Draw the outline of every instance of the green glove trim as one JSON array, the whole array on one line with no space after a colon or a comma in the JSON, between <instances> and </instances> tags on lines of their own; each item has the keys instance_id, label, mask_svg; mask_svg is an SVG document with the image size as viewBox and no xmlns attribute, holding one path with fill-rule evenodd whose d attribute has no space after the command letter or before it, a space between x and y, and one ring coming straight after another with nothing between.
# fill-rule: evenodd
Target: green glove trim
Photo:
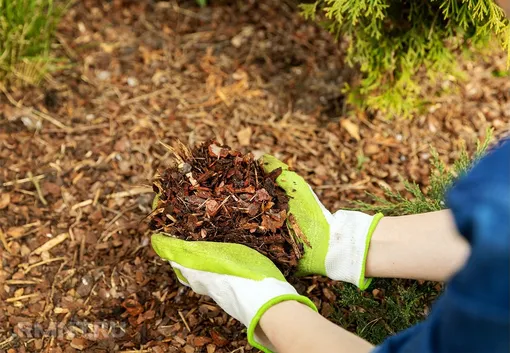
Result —
<instances>
[{"instance_id":1,"label":"green glove trim","mask_svg":"<svg viewBox=\"0 0 510 353\"><path fill-rule=\"evenodd\" d=\"M296 294L288 294L279 296L272 299L263 305L257 312L251 321L247 332L247 336L249 344L258 349L266 353L274 353L268 349L255 341L254 338L254 333L257 326L263 314L270 308L275 305L284 301L288 301L290 300L299 302L309 307L316 312L318 311L314 303L308 298L304 296Z\"/></svg>"},{"instance_id":2,"label":"green glove trim","mask_svg":"<svg viewBox=\"0 0 510 353\"><path fill-rule=\"evenodd\" d=\"M181 271L179 269L175 268L173 268L173 270L176 275L180 281L189 285L189 281L183 276Z\"/></svg>"},{"instance_id":3,"label":"green glove trim","mask_svg":"<svg viewBox=\"0 0 510 353\"><path fill-rule=\"evenodd\" d=\"M368 235L367 235L365 248L363 260L363 265L359 281L358 282L358 286L360 290L366 290L372 281L372 277L367 279L365 277L366 264L368 252L373 232L374 232L379 222L383 217L383 213L378 213L374 216L369 228Z\"/></svg>"},{"instance_id":4,"label":"green glove trim","mask_svg":"<svg viewBox=\"0 0 510 353\"><path fill-rule=\"evenodd\" d=\"M289 198L289 213L293 214L300 229L306 236L312 247L304 244L305 252L303 257L299 262L298 275L316 274L327 275L325 264L326 255L328 250L330 233L329 224L323 213L321 208L314 195L311 189L304 179L296 173L289 170L288 165L282 162L273 156L265 154L262 158L262 166L267 174L278 168L282 168L282 172L276 180L278 185L284 189Z\"/></svg>"},{"instance_id":5,"label":"green glove trim","mask_svg":"<svg viewBox=\"0 0 510 353\"><path fill-rule=\"evenodd\" d=\"M175 262L186 268L215 273L235 276L259 281L265 278L271 277L281 281L286 281L283 275L273 263L273 262L256 251L243 245L237 244L200 241L184 241L167 235L159 234L154 234L151 238L152 247L159 256L164 259ZM241 265L239 259L244 259Z\"/></svg>"}]
</instances>

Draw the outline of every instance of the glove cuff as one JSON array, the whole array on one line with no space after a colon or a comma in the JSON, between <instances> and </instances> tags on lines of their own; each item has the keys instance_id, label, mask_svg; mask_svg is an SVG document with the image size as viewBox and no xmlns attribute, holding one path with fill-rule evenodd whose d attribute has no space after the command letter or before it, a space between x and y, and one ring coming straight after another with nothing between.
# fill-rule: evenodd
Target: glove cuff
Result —
<instances>
[{"instance_id":1,"label":"glove cuff","mask_svg":"<svg viewBox=\"0 0 510 353\"><path fill-rule=\"evenodd\" d=\"M372 235L379 221L384 216L379 213L374 216L355 211L344 211L342 210L335 213L331 222L331 230L329 242L329 249L325 259L327 276L332 279L348 282L353 284L364 290L369 286L371 279L365 279L365 268L368 251Z\"/></svg>"},{"instance_id":2,"label":"glove cuff","mask_svg":"<svg viewBox=\"0 0 510 353\"><path fill-rule=\"evenodd\" d=\"M297 294L285 294L273 298L260 307L260 308L252 319L248 327L247 336L249 344L258 349L266 353L270 353L274 352L274 349L269 342L260 342L255 335L255 330L258 325L260 320L262 316L268 309L277 304L282 302L291 300L299 302L309 307L316 312L318 311L314 303L308 298L304 296Z\"/></svg>"}]
</instances>

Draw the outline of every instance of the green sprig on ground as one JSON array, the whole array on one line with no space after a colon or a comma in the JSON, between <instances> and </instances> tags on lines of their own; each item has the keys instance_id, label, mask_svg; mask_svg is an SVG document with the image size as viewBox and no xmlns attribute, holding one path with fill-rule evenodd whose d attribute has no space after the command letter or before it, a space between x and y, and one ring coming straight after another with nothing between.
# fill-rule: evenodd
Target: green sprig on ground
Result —
<instances>
[{"instance_id":1,"label":"green sprig on ground","mask_svg":"<svg viewBox=\"0 0 510 353\"><path fill-rule=\"evenodd\" d=\"M430 185L423 190L416 183L407 180L403 180L404 187L409 196L398 191L394 191L389 189L384 189L384 198L371 193L367 194L372 198L373 203L368 203L361 201L354 202L358 210L371 213L380 212L388 216L408 215L441 210L446 208L445 199L445 194L455 179L467 172L473 163L474 163L485 153L492 138L493 130L487 130L486 137L483 142L478 141L476 150L473 156L469 155L465 148L461 150L458 158L450 168L441 160L435 150L431 149L431 163Z\"/></svg>"},{"instance_id":2,"label":"green sprig on ground","mask_svg":"<svg viewBox=\"0 0 510 353\"><path fill-rule=\"evenodd\" d=\"M428 78L432 80L439 74L460 74L456 54L461 49L471 45L485 45L494 37L498 38L504 48L510 51L510 27L502 9L492 0L443 0L421 1L359 0L318 0L313 3L300 5L303 15L310 19L319 19L325 27L338 38L348 39L346 58L347 63L360 69L362 79L353 86L346 86L350 102L363 108L381 111L389 116L410 116L420 105L420 98L426 85L418 79L417 73L425 69Z\"/></svg>"},{"instance_id":3,"label":"green sprig on ground","mask_svg":"<svg viewBox=\"0 0 510 353\"><path fill-rule=\"evenodd\" d=\"M0 80L19 81L36 85L47 72L51 61L50 48L56 28L65 7L62 3L51 0L0 0Z\"/></svg>"}]
</instances>

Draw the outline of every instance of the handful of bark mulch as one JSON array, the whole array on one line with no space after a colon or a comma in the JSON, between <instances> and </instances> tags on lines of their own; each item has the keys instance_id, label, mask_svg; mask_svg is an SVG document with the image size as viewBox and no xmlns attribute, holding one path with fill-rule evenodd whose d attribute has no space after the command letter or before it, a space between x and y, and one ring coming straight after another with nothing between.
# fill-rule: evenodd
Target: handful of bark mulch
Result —
<instances>
[{"instance_id":1,"label":"handful of bark mulch","mask_svg":"<svg viewBox=\"0 0 510 353\"><path fill-rule=\"evenodd\" d=\"M225 146L220 146L215 141L205 143L191 150L180 144L178 150L165 145L174 155L175 165L163 171L153 184L154 190L160 196L150 217L150 228L186 240L225 242L242 244L256 250L273 261L286 277L294 271L303 253L303 241L295 234L301 234L292 215L288 214L288 198L284 191L275 183L275 179L282 173L280 168L267 175L251 153L244 155ZM288 231L287 222L295 231Z\"/></svg>"}]
</instances>

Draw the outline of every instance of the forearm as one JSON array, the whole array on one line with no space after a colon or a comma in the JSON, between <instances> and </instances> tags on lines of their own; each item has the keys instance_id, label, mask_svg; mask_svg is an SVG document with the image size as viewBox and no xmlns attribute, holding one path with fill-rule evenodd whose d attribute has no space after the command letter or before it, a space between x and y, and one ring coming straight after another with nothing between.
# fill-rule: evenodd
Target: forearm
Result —
<instances>
[{"instance_id":1,"label":"forearm","mask_svg":"<svg viewBox=\"0 0 510 353\"><path fill-rule=\"evenodd\" d=\"M371 344L340 327L330 322L326 319L306 306L294 301L285 301L267 310L260 320L258 334L267 338L273 345L278 353L311 353L316 352L325 353L329 352L344 353L368 353L373 347Z\"/></svg>"},{"instance_id":2,"label":"forearm","mask_svg":"<svg viewBox=\"0 0 510 353\"><path fill-rule=\"evenodd\" d=\"M469 245L466 240L457 233L453 218L449 210L397 217L385 217L379 223L372 237L367 257L366 272L366 277L384 277L418 279L443 281L448 279L453 274L463 265L469 253Z\"/></svg>"}]
</instances>

